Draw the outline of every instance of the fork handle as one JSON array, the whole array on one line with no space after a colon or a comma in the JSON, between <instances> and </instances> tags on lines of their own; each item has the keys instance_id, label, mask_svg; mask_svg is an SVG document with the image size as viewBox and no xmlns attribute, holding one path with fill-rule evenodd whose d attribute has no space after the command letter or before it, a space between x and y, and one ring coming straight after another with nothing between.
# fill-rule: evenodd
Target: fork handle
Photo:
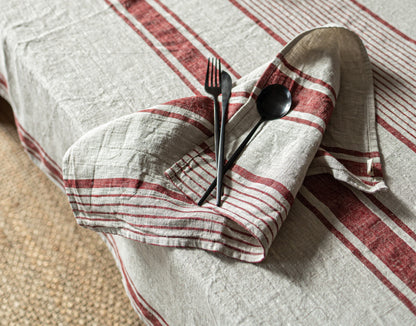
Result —
<instances>
[{"instance_id":1,"label":"fork handle","mask_svg":"<svg viewBox=\"0 0 416 326\"><path fill-rule=\"evenodd\" d=\"M218 97L216 96L214 96L214 132L215 152L215 156L216 166L218 169L218 162L219 164L218 157L219 146L220 130L220 124L219 120L220 120L219 106Z\"/></svg>"},{"instance_id":2,"label":"fork handle","mask_svg":"<svg viewBox=\"0 0 416 326\"><path fill-rule=\"evenodd\" d=\"M224 166L223 169L222 173L223 175L232 167L239 156L260 125L265 121L267 121L265 119L261 118L250 132L242 142ZM217 184L217 176L212 182L208 188L200 199L197 204L201 207L202 205L213 190Z\"/></svg>"},{"instance_id":3,"label":"fork handle","mask_svg":"<svg viewBox=\"0 0 416 326\"><path fill-rule=\"evenodd\" d=\"M217 171L217 195L216 193L217 206L221 206L222 188L222 182L224 174L223 167L224 169L224 159L225 161L224 153L225 133L226 121L228 113L228 105L229 99L223 95L222 108L222 114L220 130L219 143L218 148Z\"/></svg>"}]
</instances>

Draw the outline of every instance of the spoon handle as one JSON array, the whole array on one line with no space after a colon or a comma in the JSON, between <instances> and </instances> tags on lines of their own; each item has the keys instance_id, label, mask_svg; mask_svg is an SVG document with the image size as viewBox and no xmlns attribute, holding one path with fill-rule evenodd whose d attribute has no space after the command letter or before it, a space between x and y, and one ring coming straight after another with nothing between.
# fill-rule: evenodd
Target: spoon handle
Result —
<instances>
[{"instance_id":1,"label":"spoon handle","mask_svg":"<svg viewBox=\"0 0 416 326\"><path fill-rule=\"evenodd\" d=\"M231 157L224 166L223 171L223 175L230 169L237 159L247 144L254 134L258 128L265 120L262 117L257 123L236 150ZM217 184L217 178L215 178L209 187L201 198L198 203L199 206L201 206ZM219 191L221 190L216 190Z\"/></svg>"}]
</instances>

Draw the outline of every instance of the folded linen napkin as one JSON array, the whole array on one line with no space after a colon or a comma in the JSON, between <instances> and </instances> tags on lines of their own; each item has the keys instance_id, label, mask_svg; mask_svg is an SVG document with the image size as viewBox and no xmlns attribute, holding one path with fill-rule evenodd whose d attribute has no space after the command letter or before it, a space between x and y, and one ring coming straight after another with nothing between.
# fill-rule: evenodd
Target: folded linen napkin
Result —
<instances>
[{"instance_id":1,"label":"folded linen napkin","mask_svg":"<svg viewBox=\"0 0 416 326\"><path fill-rule=\"evenodd\" d=\"M363 191L374 192L386 187L383 179L375 125L375 112L371 66L363 44L353 32L341 27L327 26L304 32L287 45L271 62L257 69L234 83L230 102L225 145L226 158L231 155L259 119L256 107L256 98L267 85L277 83L285 85L291 92L293 100L292 110L285 118L264 123L224 179L224 194L221 208L215 205L215 190L201 208L196 204L215 177L215 168L212 112L213 107L211 98L200 96L179 99L125 116L94 129L79 139L66 153L63 164L63 172L67 194L77 221L81 225L98 231L116 234L153 245L203 249L221 253L243 261L257 262L262 261L287 216L306 175L328 173L337 179Z\"/></svg>"}]
</instances>

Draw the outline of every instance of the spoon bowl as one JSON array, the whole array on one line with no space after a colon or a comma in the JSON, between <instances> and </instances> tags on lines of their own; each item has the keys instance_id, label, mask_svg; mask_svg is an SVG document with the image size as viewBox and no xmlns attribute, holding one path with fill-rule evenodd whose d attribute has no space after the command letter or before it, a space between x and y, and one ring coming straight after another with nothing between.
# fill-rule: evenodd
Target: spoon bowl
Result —
<instances>
[{"instance_id":1,"label":"spoon bowl","mask_svg":"<svg viewBox=\"0 0 416 326\"><path fill-rule=\"evenodd\" d=\"M291 94L289 90L284 86L279 84L272 84L263 89L257 99L256 103L258 112L264 120L272 120L280 118L284 116L289 112L292 102Z\"/></svg>"}]
</instances>

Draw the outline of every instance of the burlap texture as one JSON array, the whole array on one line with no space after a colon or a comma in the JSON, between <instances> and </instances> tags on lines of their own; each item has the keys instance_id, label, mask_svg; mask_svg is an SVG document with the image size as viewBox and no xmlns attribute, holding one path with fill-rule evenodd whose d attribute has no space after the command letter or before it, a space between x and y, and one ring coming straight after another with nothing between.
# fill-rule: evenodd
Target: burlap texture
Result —
<instances>
[{"instance_id":1,"label":"burlap texture","mask_svg":"<svg viewBox=\"0 0 416 326\"><path fill-rule=\"evenodd\" d=\"M0 99L0 291L0 325L143 325L132 308L122 286L120 274L108 249L96 233L82 228L77 225L68 204L65 194L52 183L30 160L20 144L10 109L3 99Z\"/></svg>"}]
</instances>

